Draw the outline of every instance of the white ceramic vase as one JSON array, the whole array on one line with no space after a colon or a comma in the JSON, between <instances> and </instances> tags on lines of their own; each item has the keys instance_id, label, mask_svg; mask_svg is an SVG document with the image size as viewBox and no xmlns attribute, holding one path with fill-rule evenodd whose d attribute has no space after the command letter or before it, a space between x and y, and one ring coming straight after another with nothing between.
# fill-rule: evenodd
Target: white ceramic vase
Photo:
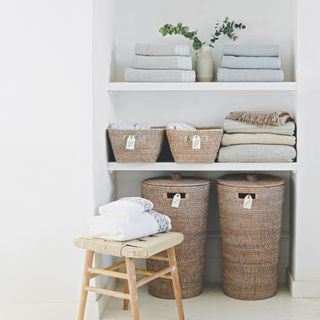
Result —
<instances>
[{"instance_id":1,"label":"white ceramic vase","mask_svg":"<svg viewBox=\"0 0 320 320\"><path fill-rule=\"evenodd\" d=\"M196 78L198 82L212 82L214 79L214 75L215 69L214 60L211 54L211 49L208 45L203 45L199 51L197 52L196 59Z\"/></svg>"}]
</instances>

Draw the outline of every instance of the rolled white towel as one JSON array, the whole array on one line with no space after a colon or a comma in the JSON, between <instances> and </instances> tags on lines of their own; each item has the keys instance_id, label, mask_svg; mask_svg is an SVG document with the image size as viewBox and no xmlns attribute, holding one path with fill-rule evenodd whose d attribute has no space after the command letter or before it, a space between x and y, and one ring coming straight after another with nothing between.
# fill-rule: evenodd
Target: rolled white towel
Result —
<instances>
[{"instance_id":1,"label":"rolled white towel","mask_svg":"<svg viewBox=\"0 0 320 320\"><path fill-rule=\"evenodd\" d=\"M99 216L95 217L90 220L89 236L109 240L121 241L125 241L147 236L161 232L171 231L171 220L168 216L164 215L152 210L153 211L136 214L134 219L131 221L121 221L109 219L109 216Z\"/></svg>"},{"instance_id":2,"label":"rolled white towel","mask_svg":"<svg viewBox=\"0 0 320 320\"><path fill-rule=\"evenodd\" d=\"M141 43L135 45L135 54L137 55L150 56L190 56L191 52L190 51L190 47L187 45L169 45L163 44L164 45L155 44L141 44Z\"/></svg>"},{"instance_id":3,"label":"rolled white towel","mask_svg":"<svg viewBox=\"0 0 320 320\"><path fill-rule=\"evenodd\" d=\"M196 131L196 128L186 123L178 122L172 122L167 125L167 129L171 130L186 131Z\"/></svg>"}]
</instances>

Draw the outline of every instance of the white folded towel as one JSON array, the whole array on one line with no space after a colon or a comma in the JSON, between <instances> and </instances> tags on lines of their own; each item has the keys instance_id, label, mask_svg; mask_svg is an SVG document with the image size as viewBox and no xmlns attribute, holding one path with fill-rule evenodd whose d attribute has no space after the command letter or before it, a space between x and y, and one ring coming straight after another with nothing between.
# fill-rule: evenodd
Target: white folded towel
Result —
<instances>
[{"instance_id":1,"label":"white folded towel","mask_svg":"<svg viewBox=\"0 0 320 320\"><path fill-rule=\"evenodd\" d=\"M136 44L135 47L135 54L137 55L154 56L190 56L191 52L190 51L190 47L187 45L169 45L147 44Z\"/></svg>"},{"instance_id":2,"label":"white folded towel","mask_svg":"<svg viewBox=\"0 0 320 320\"><path fill-rule=\"evenodd\" d=\"M131 60L130 67L136 69L159 70L192 70L192 58L187 56L139 56L137 55Z\"/></svg>"},{"instance_id":3,"label":"white folded towel","mask_svg":"<svg viewBox=\"0 0 320 320\"><path fill-rule=\"evenodd\" d=\"M284 81L284 73L282 70L260 69L236 69L218 68L217 81L220 82L280 82Z\"/></svg>"},{"instance_id":4,"label":"white folded towel","mask_svg":"<svg viewBox=\"0 0 320 320\"><path fill-rule=\"evenodd\" d=\"M125 73L125 80L128 82L195 82L196 76L195 71L191 70L144 70L140 69L126 68Z\"/></svg>"},{"instance_id":5,"label":"white folded towel","mask_svg":"<svg viewBox=\"0 0 320 320\"><path fill-rule=\"evenodd\" d=\"M225 45L224 47L223 54L226 56L231 56L262 57L278 57L279 55L279 46L277 45L254 46L236 45Z\"/></svg>"},{"instance_id":6,"label":"white folded towel","mask_svg":"<svg viewBox=\"0 0 320 320\"><path fill-rule=\"evenodd\" d=\"M224 56L222 62L222 67L224 68L235 69L280 69L281 67L281 62L279 57L242 57L228 56Z\"/></svg>"},{"instance_id":7,"label":"white folded towel","mask_svg":"<svg viewBox=\"0 0 320 320\"><path fill-rule=\"evenodd\" d=\"M292 121L286 123L280 126L266 125L259 126L257 125L245 123L244 122L225 119L223 128L225 132L230 133L265 133L276 134L287 135L291 136L294 135L295 129L295 123Z\"/></svg>"},{"instance_id":8,"label":"white folded towel","mask_svg":"<svg viewBox=\"0 0 320 320\"><path fill-rule=\"evenodd\" d=\"M101 238L106 240L125 241L147 236L161 232L166 232L171 230L171 220L168 216L158 213L152 210L149 212L140 213L134 215L134 219L129 221L125 221L117 220L117 218L113 219L108 216L99 216L95 217L90 220L89 237Z\"/></svg>"},{"instance_id":9,"label":"white folded towel","mask_svg":"<svg viewBox=\"0 0 320 320\"><path fill-rule=\"evenodd\" d=\"M196 131L196 128L188 124L180 122L172 122L167 125L167 129L171 130L188 131Z\"/></svg>"},{"instance_id":10,"label":"white folded towel","mask_svg":"<svg viewBox=\"0 0 320 320\"><path fill-rule=\"evenodd\" d=\"M140 123L136 123L125 121L120 121L113 123L109 126L114 129L129 130L141 130L150 129L151 127L147 124Z\"/></svg>"}]
</instances>

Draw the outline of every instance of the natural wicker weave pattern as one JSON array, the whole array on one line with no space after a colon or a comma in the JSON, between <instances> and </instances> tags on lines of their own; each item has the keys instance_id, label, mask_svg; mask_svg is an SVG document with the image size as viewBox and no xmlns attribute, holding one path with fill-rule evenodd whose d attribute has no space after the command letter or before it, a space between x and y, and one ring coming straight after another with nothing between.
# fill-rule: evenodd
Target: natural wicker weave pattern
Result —
<instances>
[{"instance_id":1,"label":"natural wicker weave pattern","mask_svg":"<svg viewBox=\"0 0 320 320\"><path fill-rule=\"evenodd\" d=\"M166 213L172 220L172 231L178 231L184 234L184 242L180 245L176 247L177 262L179 271L182 294L182 298L190 298L199 295L203 289L204 267L208 208L210 181L202 179L191 178L174 181L167 178L160 178L146 180L142 182L142 196L152 201L157 211ZM172 284L168 281L164 279L159 279L149 284L149 293L154 296L167 299L174 299ZM153 271L161 270L166 263L152 260L147 260L147 264L148 270ZM185 198L181 199L180 205L178 209L171 207L172 199L172 194L181 193Z\"/></svg>"},{"instance_id":2,"label":"natural wicker weave pattern","mask_svg":"<svg viewBox=\"0 0 320 320\"><path fill-rule=\"evenodd\" d=\"M129 130L115 129L109 128L108 132L115 157L116 161L122 163L134 163L138 162L143 163L149 163L156 162L159 156L162 147L164 136L164 128L155 128L143 130ZM130 150L126 149L126 145L127 139L130 135L134 136L136 141L134 150Z\"/></svg>"},{"instance_id":3,"label":"natural wicker weave pattern","mask_svg":"<svg viewBox=\"0 0 320 320\"><path fill-rule=\"evenodd\" d=\"M284 192L284 183L282 179L270 176L259 176L257 181L248 181L245 175L230 175L218 179L218 194L219 214L221 230L221 240L223 263L223 289L226 295L237 299L252 300L264 299L275 295L277 291L277 269L281 228L282 209ZM255 196L251 209L243 208L243 199L239 198L239 194L251 194Z\"/></svg>"},{"instance_id":4,"label":"natural wicker weave pattern","mask_svg":"<svg viewBox=\"0 0 320 320\"><path fill-rule=\"evenodd\" d=\"M223 134L223 130L220 128L200 128L196 131L190 131L168 130L166 132L168 139L171 151L173 155L175 162L180 163L211 163L215 162L222 138ZM192 149L192 139L197 134L201 139L201 149Z\"/></svg>"}]
</instances>

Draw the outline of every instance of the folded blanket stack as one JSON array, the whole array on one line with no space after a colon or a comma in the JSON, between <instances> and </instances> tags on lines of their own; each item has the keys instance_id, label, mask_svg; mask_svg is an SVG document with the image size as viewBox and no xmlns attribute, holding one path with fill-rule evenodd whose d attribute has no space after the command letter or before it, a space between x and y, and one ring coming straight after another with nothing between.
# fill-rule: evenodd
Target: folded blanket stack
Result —
<instances>
[{"instance_id":1,"label":"folded blanket stack","mask_svg":"<svg viewBox=\"0 0 320 320\"><path fill-rule=\"evenodd\" d=\"M246 46L228 45L224 47L224 54L222 62L222 68L219 68L217 78L219 82L279 82L284 81L284 74L282 69L281 71L281 62L279 56L279 47L274 45L266 46L258 46L254 47Z\"/></svg>"},{"instance_id":2,"label":"folded blanket stack","mask_svg":"<svg viewBox=\"0 0 320 320\"><path fill-rule=\"evenodd\" d=\"M183 45L162 45L140 44L136 44L135 49L135 55L132 60L129 67L125 70L125 79L129 82L195 82L195 71L192 70L192 59L189 46Z\"/></svg>"},{"instance_id":3,"label":"folded blanket stack","mask_svg":"<svg viewBox=\"0 0 320 320\"><path fill-rule=\"evenodd\" d=\"M282 112L233 112L228 115L224 121L224 133L218 159L219 162L240 162L249 163L253 162L270 163L276 163L293 162L296 157L296 139L294 135L295 131L295 123L288 113Z\"/></svg>"},{"instance_id":4,"label":"folded blanket stack","mask_svg":"<svg viewBox=\"0 0 320 320\"><path fill-rule=\"evenodd\" d=\"M147 236L161 232L166 232L171 230L171 219L167 216L153 210L153 204L151 201L138 197L126 197L110 203L99 208L99 214L89 220L89 236L96 238L101 238L106 240L125 241Z\"/></svg>"}]
</instances>

